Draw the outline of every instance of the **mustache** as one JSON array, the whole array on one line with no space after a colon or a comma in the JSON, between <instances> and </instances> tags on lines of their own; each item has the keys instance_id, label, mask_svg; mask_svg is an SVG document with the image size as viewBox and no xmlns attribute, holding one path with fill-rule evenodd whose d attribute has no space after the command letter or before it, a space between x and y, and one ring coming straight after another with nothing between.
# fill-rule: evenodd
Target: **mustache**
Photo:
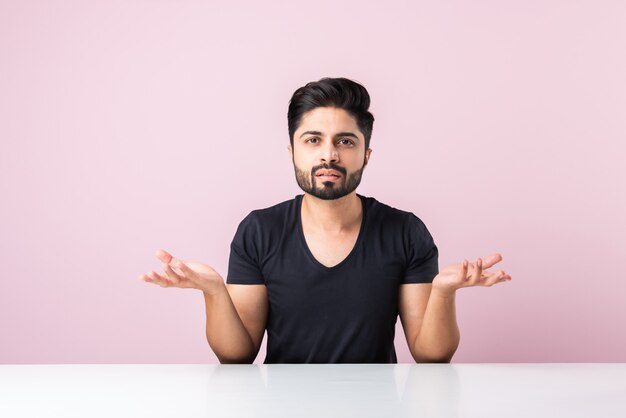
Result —
<instances>
[{"instance_id":1,"label":"mustache","mask_svg":"<svg viewBox=\"0 0 626 418\"><path fill-rule=\"evenodd\" d=\"M345 168L332 164L323 164L312 168L311 174L314 176L317 171L321 169L334 170L338 171L340 173L345 176L347 171Z\"/></svg>"}]
</instances>

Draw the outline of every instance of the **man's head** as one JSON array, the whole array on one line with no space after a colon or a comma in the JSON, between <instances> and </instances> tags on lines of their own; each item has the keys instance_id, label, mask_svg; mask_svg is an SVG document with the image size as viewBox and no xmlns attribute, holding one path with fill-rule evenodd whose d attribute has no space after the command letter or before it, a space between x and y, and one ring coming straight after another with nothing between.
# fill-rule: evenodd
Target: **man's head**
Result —
<instances>
[{"instance_id":1,"label":"man's head","mask_svg":"<svg viewBox=\"0 0 626 418\"><path fill-rule=\"evenodd\" d=\"M369 147L374 119L373 115L369 112L370 98L366 89L356 82L343 78L323 78L316 82L311 82L295 91L289 103L288 122L290 141L288 149L293 162L297 181L302 190L316 197L327 200L340 198L354 191L360 182L363 170L369 159L371 152Z\"/></svg>"}]
</instances>

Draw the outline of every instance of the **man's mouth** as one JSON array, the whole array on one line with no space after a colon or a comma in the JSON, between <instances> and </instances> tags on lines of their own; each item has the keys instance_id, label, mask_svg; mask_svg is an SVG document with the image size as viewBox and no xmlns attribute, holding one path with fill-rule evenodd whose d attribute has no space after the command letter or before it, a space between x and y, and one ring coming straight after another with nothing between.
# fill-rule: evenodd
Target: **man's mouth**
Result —
<instances>
[{"instance_id":1,"label":"man's mouth","mask_svg":"<svg viewBox=\"0 0 626 418\"><path fill-rule=\"evenodd\" d=\"M316 177L322 181L334 181L340 178L340 176L339 175L331 174L325 175L321 174L323 175L317 175Z\"/></svg>"},{"instance_id":2,"label":"man's mouth","mask_svg":"<svg viewBox=\"0 0 626 418\"><path fill-rule=\"evenodd\" d=\"M318 171L316 175L318 177L333 177L337 178L341 176L341 174L334 170L325 170L323 169Z\"/></svg>"}]
</instances>

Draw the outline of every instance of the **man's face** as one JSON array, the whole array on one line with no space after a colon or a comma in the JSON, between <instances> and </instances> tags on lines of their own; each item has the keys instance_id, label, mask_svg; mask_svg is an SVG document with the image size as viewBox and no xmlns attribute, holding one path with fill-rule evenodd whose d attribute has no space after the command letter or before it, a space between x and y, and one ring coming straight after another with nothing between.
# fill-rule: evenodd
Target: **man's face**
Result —
<instances>
[{"instance_id":1,"label":"man's face","mask_svg":"<svg viewBox=\"0 0 626 418\"><path fill-rule=\"evenodd\" d=\"M288 150L293 160L297 183L303 191L321 199L328 200L338 199L352 193L360 183L363 170L369 158L372 149L365 150L364 136L358 128L356 121L349 113L342 109L331 107L318 107L304 114L299 127L295 132L293 150L289 144Z\"/></svg>"}]
</instances>

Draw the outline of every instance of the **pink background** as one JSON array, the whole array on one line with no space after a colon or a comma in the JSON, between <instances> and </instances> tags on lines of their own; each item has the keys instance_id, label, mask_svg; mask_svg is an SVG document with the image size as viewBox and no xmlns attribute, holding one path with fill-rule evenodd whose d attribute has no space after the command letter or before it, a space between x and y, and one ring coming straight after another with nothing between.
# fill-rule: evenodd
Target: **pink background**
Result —
<instances>
[{"instance_id":1,"label":"pink background","mask_svg":"<svg viewBox=\"0 0 626 418\"><path fill-rule=\"evenodd\" d=\"M0 363L217 363L205 339L204 299L198 290L162 288L139 281L138 275L161 267L153 252L160 247L183 259L204 261L226 276L230 241L240 220L252 210L269 206L300 194L287 151L286 105L295 88L324 76L344 76L364 83L371 95L375 121L370 162L358 192L418 215L430 229L440 250L440 266L499 251L505 258L500 265L514 280L489 288L460 289L456 309L462 337L454 362L626 362L624 244L626 125L626 4L621 1L307 1L240 2L178 1L0 1L0 9ZM398 320L397 350L400 363L412 361ZM265 358L265 342L256 362Z\"/></svg>"}]
</instances>

